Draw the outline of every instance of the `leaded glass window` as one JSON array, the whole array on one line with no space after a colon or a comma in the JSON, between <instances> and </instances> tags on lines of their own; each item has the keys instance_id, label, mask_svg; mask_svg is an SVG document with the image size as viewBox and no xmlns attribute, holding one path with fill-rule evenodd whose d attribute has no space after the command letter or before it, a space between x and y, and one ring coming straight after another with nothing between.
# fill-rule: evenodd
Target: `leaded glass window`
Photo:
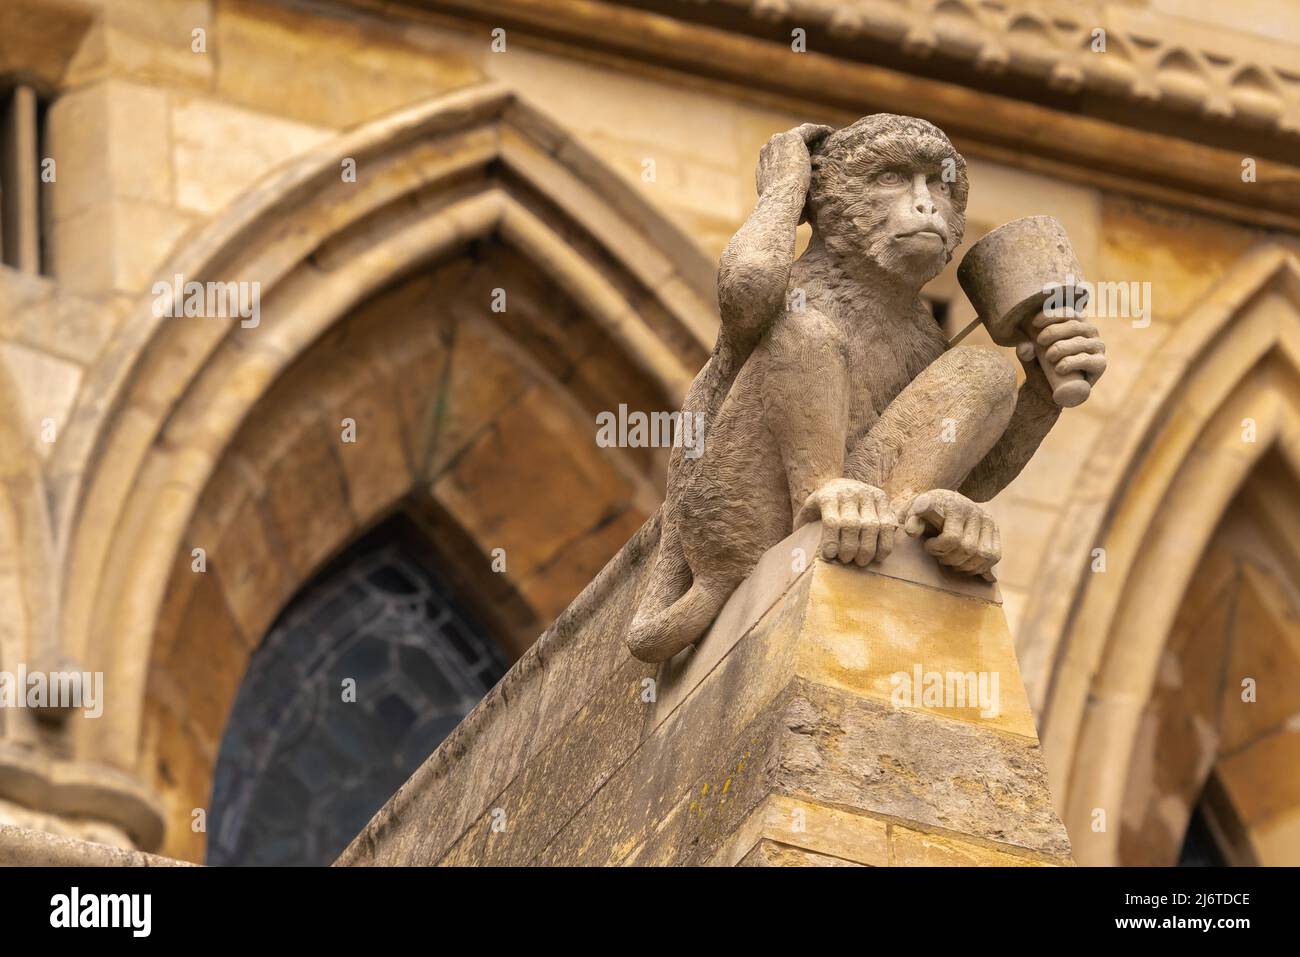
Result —
<instances>
[{"instance_id":1,"label":"leaded glass window","mask_svg":"<svg viewBox=\"0 0 1300 957\"><path fill-rule=\"evenodd\" d=\"M506 670L495 644L459 603L424 552L390 523L358 542L307 585L284 611L253 656L235 702L219 752L210 812L207 860L208 864L328 865ZM355 696L346 693L348 680L355 683Z\"/></svg>"}]
</instances>

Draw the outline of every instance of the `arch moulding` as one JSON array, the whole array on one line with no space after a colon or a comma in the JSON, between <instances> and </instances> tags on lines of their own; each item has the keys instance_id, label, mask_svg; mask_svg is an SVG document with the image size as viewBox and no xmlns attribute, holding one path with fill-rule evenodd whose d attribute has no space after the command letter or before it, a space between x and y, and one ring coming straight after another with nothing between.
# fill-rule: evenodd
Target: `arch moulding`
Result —
<instances>
[{"instance_id":1,"label":"arch moulding","mask_svg":"<svg viewBox=\"0 0 1300 957\"><path fill-rule=\"evenodd\" d=\"M450 94L365 125L309 152L263 179L176 253L159 278L260 284L261 321L245 329L237 318L164 318L155 314L152 295L144 297L89 377L51 463L61 651L90 670L105 672L106 698L114 703L101 720L77 726L73 743L77 759L131 772L137 761L147 674L164 593L195 506L243 422L288 367L337 322L381 289L484 241L499 242L521 255L560 289L670 403L680 403L716 332L712 265L689 238L571 136L494 82ZM340 174L355 162L355 182Z\"/></svg>"},{"instance_id":2,"label":"arch moulding","mask_svg":"<svg viewBox=\"0 0 1300 957\"><path fill-rule=\"evenodd\" d=\"M1127 400L1128 407L1102 435L1083 468L1025 614L1021 666L1031 679L1054 794L1080 864L1118 864L1119 823L1141 717L1153 691L1161 657L1188 583L1227 507L1265 453L1276 450L1300 489L1300 263L1288 250L1266 246L1247 255L1158 349ZM1095 548L1105 549L1105 572L1091 572ZM1097 809L1106 813L1107 827L1094 830ZM1242 431L1251 420L1254 435Z\"/></svg>"}]
</instances>

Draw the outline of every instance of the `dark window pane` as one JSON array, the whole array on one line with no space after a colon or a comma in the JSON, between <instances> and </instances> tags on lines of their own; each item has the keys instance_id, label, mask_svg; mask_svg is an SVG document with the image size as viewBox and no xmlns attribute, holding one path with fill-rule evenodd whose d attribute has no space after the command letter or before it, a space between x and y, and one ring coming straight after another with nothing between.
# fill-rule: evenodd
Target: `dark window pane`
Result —
<instances>
[{"instance_id":1,"label":"dark window pane","mask_svg":"<svg viewBox=\"0 0 1300 957\"><path fill-rule=\"evenodd\" d=\"M1194 810L1179 856L1178 866L1212 866L1219 867L1228 865L1208 825L1202 804L1198 804Z\"/></svg>"},{"instance_id":2,"label":"dark window pane","mask_svg":"<svg viewBox=\"0 0 1300 957\"><path fill-rule=\"evenodd\" d=\"M327 865L506 670L496 646L461 607L429 561L391 524L365 537L303 589L278 620L251 659L221 745L214 779L207 864ZM343 679L355 681L356 702L343 701Z\"/></svg>"}]
</instances>

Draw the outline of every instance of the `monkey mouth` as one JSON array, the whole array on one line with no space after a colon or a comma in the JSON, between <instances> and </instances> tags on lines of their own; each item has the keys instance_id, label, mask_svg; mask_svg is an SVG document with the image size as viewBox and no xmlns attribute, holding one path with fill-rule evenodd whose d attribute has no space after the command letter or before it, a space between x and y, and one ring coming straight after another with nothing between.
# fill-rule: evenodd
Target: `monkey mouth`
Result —
<instances>
[{"instance_id":1,"label":"monkey mouth","mask_svg":"<svg viewBox=\"0 0 1300 957\"><path fill-rule=\"evenodd\" d=\"M942 234L935 230L926 228L916 230L896 235L896 239L906 239L911 238L933 240L941 244L945 243L946 239Z\"/></svg>"}]
</instances>

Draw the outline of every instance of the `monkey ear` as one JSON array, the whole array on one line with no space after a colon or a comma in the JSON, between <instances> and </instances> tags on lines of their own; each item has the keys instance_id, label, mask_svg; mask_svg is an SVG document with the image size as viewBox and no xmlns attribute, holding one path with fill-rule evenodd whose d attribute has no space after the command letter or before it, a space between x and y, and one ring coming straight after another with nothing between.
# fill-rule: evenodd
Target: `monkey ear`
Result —
<instances>
[{"instance_id":1,"label":"monkey ear","mask_svg":"<svg viewBox=\"0 0 1300 957\"><path fill-rule=\"evenodd\" d=\"M836 131L832 127L818 124L806 124L800 128L811 159L816 156L829 136Z\"/></svg>"},{"instance_id":2,"label":"monkey ear","mask_svg":"<svg viewBox=\"0 0 1300 957\"><path fill-rule=\"evenodd\" d=\"M812 198L816 177L815 172L817 164L815 158L812 164L813 170L813 174L810 178L805 196L805 200L799 215L798 223L802 224L807 222L811 222L811 206Z\"/></svg>"},{"instance_id":3,"label":"monkey ear","mask_svg":"<svg viewBox=\"0 0 1300 957\"><path fill-rule=\"evenodd\" d=\"M813 168L814 174L823 161L822 147L826 145L827 138L836 131L831 127L818 124L804 124L800 128L800 132L803 136L803 144L809 151L809 163ZM809 203L813 194L813 183L809 182L809 194L803 202L803 208L800 214L800 222L809 222Z\"/></svg>"},{"instance_id":4,"label":"monkey ear","mask_svg":"<svg viewBox=\"0 0 1300 957\"><path fill-rule=\"evenodd\" d=\"M832 127L815 124L805 124L799 129L809 153L810 164L814 171L821 165L822 158L821 149L830 135L836 131ZM809 222L810 214L810 202L812 190L812 184L810 183L807 197L799 219L799 223Z\"/></svg>"}]
</instances>

